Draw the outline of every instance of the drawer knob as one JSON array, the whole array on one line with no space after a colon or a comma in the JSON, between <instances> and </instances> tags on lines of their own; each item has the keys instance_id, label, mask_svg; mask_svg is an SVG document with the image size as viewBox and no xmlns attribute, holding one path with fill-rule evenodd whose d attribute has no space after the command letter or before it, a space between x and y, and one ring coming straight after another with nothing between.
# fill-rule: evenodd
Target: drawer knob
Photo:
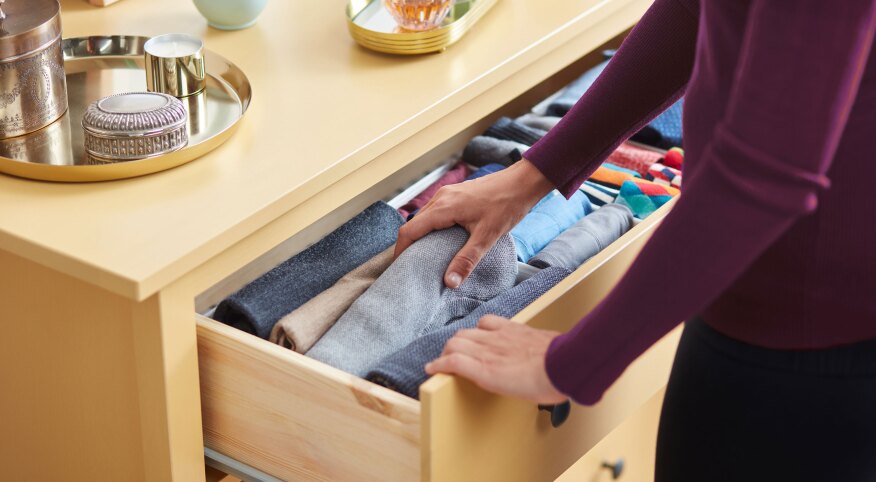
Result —
<instances>
[{"instance_id":1,"label":"drawer knob","mask_svg":"<svg viewBox=\"0 0 876 482\"><path fill-rule=\"evenodd\" d=\"M551 413L551 423L554 428L556 428L563 424L568 419L571 409L571 405L569 401L567 401L560 404L554 405L539 405L538 408L542 411L547 411Z\"/></svg>"},{"instance_id":2,"label":"drawer knob","mask_svg":"<svg viewBox=\"0 0 876 482\"><path fill-rule=\"evenodd\" d=\"M607 461L602 461L602 468L610 470L612 476L612 480L617 480L622 474L624 469L625 462L622 458L612 463Z\"/></svg>"}]
</instances>

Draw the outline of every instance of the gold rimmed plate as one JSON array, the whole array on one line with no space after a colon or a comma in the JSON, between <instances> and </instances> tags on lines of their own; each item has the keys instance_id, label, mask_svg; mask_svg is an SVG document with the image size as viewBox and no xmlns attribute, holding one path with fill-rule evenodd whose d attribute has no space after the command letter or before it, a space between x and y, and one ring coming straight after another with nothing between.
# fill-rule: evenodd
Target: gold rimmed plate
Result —
<instances>
[{"instance_id":1,"label":"gold rimmed plate","mask_svg":"<svg viewBox=\"0 0 876 482\"><path fill-rule=\"evenodd\" d=\"M355 41L364 47L385 53L402 54L419 54L440 51L459 40L498 0L457 0L441 27L421 32L408 31L399 27L384 6L382 0L350 0L347 6L347 16L349 32Z\"/></svg>"},{"instance_id":2,"label":"gold rimmed plate","mask_svg":"<svg viewBox=\"0 0 876 482\"><path fill-rule=\"evenodd\" d=\"M0 172L32 179L65 182L81 182L115 180L145 175L176 167L201 157L230 138L251 102L252 92L248 79L238 67L214 52L206 51L207 87L203 93L182 99L189 116L187 126L189 141L186 147L164 155L134 161L102 162L88 157L84 148L84 132L80 121L89 103L108 95L146 90L143 46L149 37L129 36L98 36L66 39L62 41L67 84L69 109L62 118L45 128L28 135L0 141Z\"/></svg>"}]
</instances>

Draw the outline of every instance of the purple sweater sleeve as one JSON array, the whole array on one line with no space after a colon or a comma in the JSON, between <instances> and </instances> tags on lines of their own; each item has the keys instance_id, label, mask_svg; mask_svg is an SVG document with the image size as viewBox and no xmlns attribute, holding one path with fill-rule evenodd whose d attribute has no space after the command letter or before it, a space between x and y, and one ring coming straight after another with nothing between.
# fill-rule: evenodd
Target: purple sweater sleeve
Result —
<instances>
[{"instance_id":1,"label":"purple sweater sleeve","mask_svg":"<svg viewBox=\"0 0 876 482\"><path fill-rule=\"evenodd\" d=\"M545 361L550 379L559 390L581 403L595 403L632 361L677 324L705 308L799 217L816 209L818 191L829 184L825 177L847 120L871 48L876 27L876 0L845 0L841 2L798 0L792 3L770 0L754 0L749 11L733 87L724 116L714 131L692 177L686 178L683 194L624 277L606 299L571 330L553 341ZM569 167L551 178L566 186L573 185L580 176ZM670 296L654 288L655 279L678 295ZM558 132L553 142L563 142L571 134Z\"/></svg>"},{"instance_id":2,"label":"purple sweater sleeve","mask_svg":"<svg viewBox=\"0 0 876 482\"><path fill-rule=\"evenodd\" d=\"M579 187L620 144L681 97L691 75L696 43L698 2L689 0L656 0L629 35L605 69L586 93L555 127L525 153L523 157L531 162L568 197Z\"/></svg>"}]
</instances>

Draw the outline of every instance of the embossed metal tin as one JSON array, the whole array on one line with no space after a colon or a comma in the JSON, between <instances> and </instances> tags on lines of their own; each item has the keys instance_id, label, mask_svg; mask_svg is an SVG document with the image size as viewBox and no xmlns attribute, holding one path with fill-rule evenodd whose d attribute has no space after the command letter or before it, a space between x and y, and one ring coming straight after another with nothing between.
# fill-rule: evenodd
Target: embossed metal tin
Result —
<instances>
[{"instance_id":1,"label":"embossed metal tin","mask_svg":"<svg viewBox=\"0 0 876 482\"><path fill-rule=\"evenodd\" d=\"M253 92L246 74L230 61L208 49L204 51L207 74L207 87L203 92L180 99L189 115L186 124L188 144L181 149L162 155L123 162L103 162L86 153L84 128L81 121L89 105L96 100L122 92L135 92L144 90L144 45L148 38L136 36L91 36L63 39L62 44L69 93L69 111L57 121L45 128L23 136L0 140L0 172L25 178L63 182L83 182L106 181L141 176L173 168L195 160L221 145L233 136L252 101Z\"/></svg>"},{"instance_id":2,"label":"embossed metal tin","mask_svg":"<svg viewBox=\"0 0 876 482\"><path fill-rule=\"evenodd\" d=\"M84 145L86 151L94 162L109 162L128 161L158 156L179 150L188 143L187 128L188 112L180 100L167 94L150 92L126 93L109 96L94 102L88 107L82 119L82 124L85 136Z\"/></svg>"},{"instance_id":3,"label":"embossed metal tin","mask_svg":"<svg viewBox=\"0 0 876 482\"><path fill-rule=\"evenodd\" d=\"M30 133L49 125L65 113L68 105L61 41L60 7L57 0L6 0L2 5L3 17L0 21L0 140Z\"/></svg>"}]
</instances>

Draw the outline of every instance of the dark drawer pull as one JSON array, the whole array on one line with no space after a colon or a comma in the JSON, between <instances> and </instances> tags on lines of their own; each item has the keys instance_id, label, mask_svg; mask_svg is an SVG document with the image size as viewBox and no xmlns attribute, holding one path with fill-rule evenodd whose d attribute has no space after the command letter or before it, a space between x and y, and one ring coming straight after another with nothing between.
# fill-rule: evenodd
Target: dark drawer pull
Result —
<instances>
[{"instance_id":1,"label":"dark drawer pull","mask_svg":"<svg viewBox=\"0 0 876 482\"><path fill-rule=\"evenodd\" d=\"M542 411L547 411L551 413L551 425L556 428L563 424L568 419L571 409L571 405L569 401L568 401L555 405L539 405L538 408Z\"/></svg>"},{"instance_id":2,"label":"dark drawer pull","mask_svg":"<svg viewBox=\"0 0 876 482\"><path fill-rule=\"evenodd\" d=\"M622 474L624 469L625 462L622 458L612 463L605 461L602 462L602 467L611 471L612 476L612 480L617 480Z\"/></svg>"}]
</instances>

